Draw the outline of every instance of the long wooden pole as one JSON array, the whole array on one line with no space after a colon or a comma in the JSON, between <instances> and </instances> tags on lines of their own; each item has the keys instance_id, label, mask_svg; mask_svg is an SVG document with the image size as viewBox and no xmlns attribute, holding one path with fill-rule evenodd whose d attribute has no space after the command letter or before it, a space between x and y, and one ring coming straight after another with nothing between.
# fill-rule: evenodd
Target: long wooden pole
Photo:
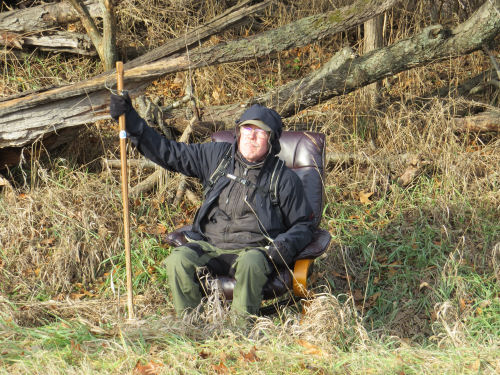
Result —
<instances>
[{"instance_id":1,"label":"long wooden pole","mask_svg":"<svg viewBox=\"0 0 500 375\"><path fill-rule=\"evenodd\" d=\"M125 119L125 113L119 117L119 119L121 170L122 190L123 212L124 236L126 264L127 288L127 296L128 316L129 320L134 319L133 290L132 285L131 255L130 246L130 220L128 194L128 180L127 165L126 142ZM122 62L118 61L116 64L117 80L117 88L119 95L123 90L123 79L124 71Z\"/></svg>"}]
</instances>

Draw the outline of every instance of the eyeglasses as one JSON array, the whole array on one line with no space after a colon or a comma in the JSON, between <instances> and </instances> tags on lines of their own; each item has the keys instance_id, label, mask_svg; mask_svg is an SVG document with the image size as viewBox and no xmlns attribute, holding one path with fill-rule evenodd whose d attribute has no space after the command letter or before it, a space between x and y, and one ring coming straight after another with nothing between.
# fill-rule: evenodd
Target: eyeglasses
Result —
<instances>
[{"instance_id":1,"label":"eyeglasses","mask_svg":"<svg viewBox=\"0 0 500 375\"><path fill-rule=\"evenodd\" d=\"M247 137L251 137L254 133L256 137L260 139L266 139L268 136L268 132L258 127L254 128L247 126L241 126L240 129L241 134Z\"/></svg>"}]
</instances>

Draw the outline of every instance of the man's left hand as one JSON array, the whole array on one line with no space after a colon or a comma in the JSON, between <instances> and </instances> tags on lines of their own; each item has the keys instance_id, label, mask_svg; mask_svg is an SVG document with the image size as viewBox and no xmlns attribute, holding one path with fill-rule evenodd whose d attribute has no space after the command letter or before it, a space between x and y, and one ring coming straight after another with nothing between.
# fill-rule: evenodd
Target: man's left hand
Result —
<instances>
[{"instance_id":1,"label":"man's left hand","mask_svg":"<svg viewBox=\"0 0 500 375\"><path fill-rule=\"evenodd\" d=\"M267 254L271 262L275 267L284 268L288 267L288 264L291 263L291 259L287 259L288 257L288 253L282 244L278 242L274 242L268 247Z\"/></svg>"}]
</instances>

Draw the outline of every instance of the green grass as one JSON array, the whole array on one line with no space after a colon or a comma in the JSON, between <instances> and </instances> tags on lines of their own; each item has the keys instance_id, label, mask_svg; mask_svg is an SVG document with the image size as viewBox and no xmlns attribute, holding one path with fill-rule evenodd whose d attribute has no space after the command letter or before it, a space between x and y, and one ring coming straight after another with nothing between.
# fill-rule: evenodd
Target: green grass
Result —
<instances>
[{"instance_id":1,"label":"green grass","mask_svg":"<svg viewBox=\"0 0 500 375\"><path fill-rule=\"evenodd\" d=\"M0 362L0 373L7 374L37 373L52 374L104 374L129 373L138 363L143 366L154 364L161 374L211 374L215 373L256 374L386 374L390 373L421 374L494 374L499 368L500 350L498 346L465 345L458 348L453 347L415 346L394 338L364 341L348 350L341 350L330 344L315 345L289 337L266 337L259 340L250 340L238 335L229 333L215 337L207 337L203 340L193 340L173 334L152 341L145 338L131 338L123 331L113 338L99 337L90 333L83 324L68 322L61 322L39 328L17 328L11 323L0 321L0 327L8 327L11 339L7 341L2 337L2 356Z\"/></svg>"}]
</instances>

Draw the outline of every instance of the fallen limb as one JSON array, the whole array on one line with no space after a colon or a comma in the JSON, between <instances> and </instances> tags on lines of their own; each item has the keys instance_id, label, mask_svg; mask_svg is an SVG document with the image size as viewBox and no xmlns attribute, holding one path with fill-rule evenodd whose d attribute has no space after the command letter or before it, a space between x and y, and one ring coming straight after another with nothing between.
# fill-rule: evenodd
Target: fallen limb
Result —
<instances>
[{"instance_id":1,"label":"fallen limb","mask_svg":"<svg viewBox=\"0 0 500 375\"><path fill-rule=\"evenodd\" d=\"M483 45L497 36L500 31L500 19L496 12L495 6L500 6L500 0L495 0L495 5L488 1L466 21L451 30L446 29L439 25L430 26L417 35L397 42L390 46L373 51L361 56L355 56L349 48L345 48L337 53L320 69L311 73L303 78L291 82L261 96L250 99L249 103L260 103L275 109L284 117L289 117L308 107L315 105L336 96L347 94L359 88L384 78L409 69L457 56L467 54L480 49ZM215 123L218 127L233 128L235 119L244 112L245 107L238 104L232 105L204 108L204 117Z\"/></svg>"},{"instance_id":2,"label":"fallen limb","mask_svg":"<svg viewBox=\"0 0 500 375\"><path fill-rule=\"evenodd\" d=\"M475 115L458 118L451 119L451 122L455 130L461 132L500 132L500 111L486 111Z\"/></svg>"},{"instance_id":3,"label":"fallen limb","mask_svg":"<svg viewBox=\"0 0 500 375\"><path fill-rule=\"evenodd\" d=\"M128 161L128 165L133 168L136 168L153 169L159 166L158 165L151 161L147 159L129 159ZM101 162L101 167L104 168L108 168L117 169L121 168L121 161L118 159L102 159Z\"/></svg>"},{"instance_id":4,"label":"fallen limb","mask_svg":"<svg viewBox=\"0 0 500 375\"><path fill-rule=\"evenodd\" d=\"M390 8L398 0L358 0L353 5L320 15L308 17L277 29L266 32L253 37L207 47L198 48L187 53L158 60L153 63L127 69L124 79L126 87L131 91L132 96L136 95L153 80L165 74L211 65L237 61L267 55L293 47L303 46L357 25ZM96 121L108 117L109 94L104 87L114 85L115 79L113 72L75 84L33 93L0 102L0 148L10 146L23 146L42 136L47 132Z\"/></svg>"},{"instance_id":5,"label":"fallen limb","mask_svg":"<svg viewBox=\"0 0 500 375\"><path fill-rule=\"evenodd\" d=\"M0 13L0 30L4 31L8 31L16 33L30 33L49 29L63 24L77 21L79 18L77 12L65 1L61 1L56 3L42 4L42 5L9 11ZM83 2L92 17L102 17L102 11L98 1L93 0Z\"/></svg>"},{"instance_id":6,"label":"fallen limb","mask_svg":"<svg viewBox=\"0 0 500 375\"><path fill-rule=\"evenodd\" d=\"M134 187L130 188L129 192L132 197L137 197L141 194L148 191L152 190L158 183L159 179L160 179L163 172L161 169L157 169L156 171L147 177L147 178L136 185Z\"/></svg>"},{"instance_id":7,"label":"fallen limb","mask_svg":"<svg viewBox=\"0 0 500 375\"><path fill-rule=\"evenodd\" d=\"M428 94L427 96L432 97L436 96L441 97L454 96L452 95L462 96L466 96L474 92L471 90L475 90L479 87L485 86L490 79L493 72L491 69L489 69L463 82L456 86L449 86L443 87L439 89Z\"/></svg>"},{"instance_id":8,"label":"fallen limb","mask_svg":"<svg viewBox=\"0 0 500 375\"><path fill-rule=\"evenodd\" d=\"M467 54L480 49L485 44L497 36L500 31L500 18L497 10L500 5L500 0L488 1L471 16L468 20L451 30L447 29L440 25L429 26L419 34L395 43L393 45L370 52L360 57L348 56L348 51L343 50L332 58L323 68L302 79L290 83L274 91L254 100L276 109L282 116L287 117L303 109L335 96L346 94L356 89L406 70L453 57Z\"/></svg>"},{"instance_id":9,"label":"fallen limb","mask_svg":"<svg viewBox=\"0 0 500 375\"><path fill-rule=\"evenodd\" d=\"M205 24L195 28L185 35L177 38L125 64L125 68L129 69L157 61L173 54L194 46L197 43L223 30L240 23L246 18L266 8L271 4L271 0L265 0L251 6L252 0L247 0L230 8L220 15L209 21Z\"/></svg>"},{"instance_id":10,"label":"fallen limb","mask_svg":"<svg viewBox=\"0 0 500 375\"><path fill-rule=\"evenodd\" d=\"M37 47L42 51L65 52L91 56L96 55L96 53L88 36L84 34L58 31L48 35L34 34L27 36L19 36L16 42L24 46ZM2 44L1 39L0 44Z\"/></svg>"}]
</instances>

